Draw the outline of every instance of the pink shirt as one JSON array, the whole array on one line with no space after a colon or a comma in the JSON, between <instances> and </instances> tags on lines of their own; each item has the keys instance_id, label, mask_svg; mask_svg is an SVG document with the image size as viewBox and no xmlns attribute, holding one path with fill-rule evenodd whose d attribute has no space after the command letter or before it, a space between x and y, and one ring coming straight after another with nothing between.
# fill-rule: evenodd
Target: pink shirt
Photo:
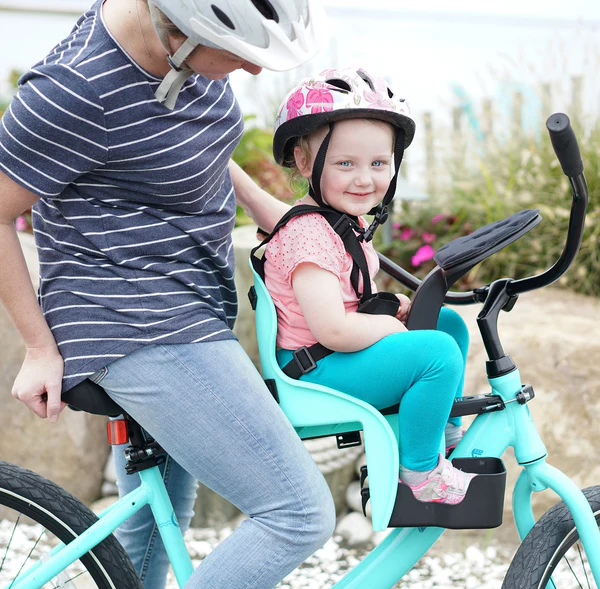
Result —
<instances>
[{"instance_id":1,"label":"pink shirt","mask_svg":"<svg viewBox=\"0 0 600 589\"><path fill-rule=\"evenodd\" d=\"M347 252L340 237L323 217L317 213L309 213L292 219L281 229L266 246L264 270L266 286L270 292L277 311L278 323L277 347L292 350L317 343L305 321L291 284L293 272L299 264L307 262L313 263L337 276L340 281L344 305L347 312L357 311L358 299L351 283L350 276L353 264L351 256ZM372 293L377 291L373 278L379 269L379 261L376 252L371 243L362 243L370 273ZM359 290L362 291L362 276L359 276ZM361 225L365 225L365 221L361 219Z\"/></svg>"}]
</instances>

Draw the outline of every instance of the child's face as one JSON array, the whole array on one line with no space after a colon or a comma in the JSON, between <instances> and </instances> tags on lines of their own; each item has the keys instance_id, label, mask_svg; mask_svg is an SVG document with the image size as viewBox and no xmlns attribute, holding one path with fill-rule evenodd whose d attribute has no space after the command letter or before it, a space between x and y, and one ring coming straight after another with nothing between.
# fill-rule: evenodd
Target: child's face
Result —
<instances>
[{"instance_id":1,"label":"child's face","mask_svg":"<svg viewBox=\"0 0 600 589\"><path fill-rule=\"evenodd\" d=\"M393 134L391 125L366 119L349 119L336 122L330 141L321 179L321 191L324 202L338 211L357 216L366 214L383 199L389 186L392 174ZM303 176L310 179L315 158L323 139L328 132L327 127L315 133L308 141L312 155L310 162L306 162L306 157L296 151L298 168Z\"/></svg>"}]
</instances>

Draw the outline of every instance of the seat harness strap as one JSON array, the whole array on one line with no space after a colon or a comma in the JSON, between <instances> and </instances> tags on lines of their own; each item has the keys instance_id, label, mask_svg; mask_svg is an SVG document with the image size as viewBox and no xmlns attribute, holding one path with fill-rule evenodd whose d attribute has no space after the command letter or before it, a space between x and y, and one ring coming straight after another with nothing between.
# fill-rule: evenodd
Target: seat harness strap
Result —
<instances>
[{"instance_id":1,"label":"seat harness strap","mask_svg":"<svg viewBox=\"0 0 600 589\"><path fill-rule=\"evenodd\" d=\"M299 205L291 208L279 221L271 233L257 246L251 250L251 258L253 266L264 281L264 260L257 257L256 252L270 241L276 233L294 217L310 213L319 213L326 219L336 233L340 236L346 250L352 258L353 262L351 273L351 284L359 300L357 312L372 314L387 314L395 316L399 307L399 301L393 293L381 292L373 294L371 287L371 281L364 251L359 240L364 230L360 225L356 217L352 217L330 208L307 205ZM315 369L317 361L335 352L327 348L320 343L316 343L308 348L304 346L293 352L293 359L281 370L290 377L297 379L301 376ZM359 288L359 274L363 279L363 293Z\"/></svg>"}]
</instances>

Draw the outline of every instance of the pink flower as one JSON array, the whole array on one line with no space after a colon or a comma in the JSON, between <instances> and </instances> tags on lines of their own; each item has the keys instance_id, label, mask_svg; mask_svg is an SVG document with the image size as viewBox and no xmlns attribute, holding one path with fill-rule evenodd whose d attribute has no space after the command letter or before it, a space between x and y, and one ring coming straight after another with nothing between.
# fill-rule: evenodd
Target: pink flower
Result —
<instances>
[{"instance_id":1,"label":"pink flower","mask_svg":"<svg viewBox=\"0 0 600 589\"><path fill-rule=\"evenodd\" d=\"M431 219L431 222L432 224L436 224L446 218L446 215L444 214L438 214Z\"/></svg>"},{"instance_id":2,"label":"pink flower","mask_svg":"<svg viewBox=\"0 0 600 589\"><path fill-rule=\"evenodd\" d=\"M400 229L401 226L399 222L394 222L393 225L393 229Z\"/></svg>"},{"instance_id":3,"label":"pink flower","mask_svg":"<svg viewBox=\"0 0 600 589\"><path fill-rule=\"evenodd\" d=\"M422 240L423 238L424 243L431 244L436 239L437 235L433 233L424 232L422 235Z\"/></svg>"},{"instance_id":4,"label":"pink flower","mask_svg":"<svg viewBox=\"0 0 600 589\"><path fill-rule=\"evenodd\" d=\"M414 230L410 228L406 227L404 227L401 232L399 239L402 241L406 241L412 238L414 234Z\"/></svg>"},{"instance_id":5,"label":"pink flower","mask_svg":"<svg viewBox=\"0 0 600 589\"><path fill-rule=\"evenodd\" d=\"M24 216L20 216L16 218L15 223L15 227L17 231L27 231L28 227L28 225L27 221Z\"/></svg>"},{"instance_id":6,"label":"pink flower","mask_svg":"<svg viewBox=\"0 0 600 589\"><path fill-rule=\"evenodd\" d=\"M288 120L300 116L301 113L300 110L304 104L304 96L302 90L303 89L299 89L291 95L286 104L287 109L288 113Z\"/></svg>"},{"instance_id":7,"label":"pink flower","mask_svg":"<svg viewBox=\"0 0 600 589\"><path fill-rule=\"evenodd\" d=\"M420 247L412 258L411 261L413 267L418 267L424 262L431 260L435 254L435 250L429 245L425 245Z\"/></svg>"},{"instance_id":8,"label":"pink flower","mask_svg":"<svg viewBox=\"0 0 600 589\"><path fill-rule=\"evenodd\" d=\"M327 69L320 72L319 77L328 78L339 77L339 73L337 69Z\"/></svg>"},{"instance_id":9,"label":"pink flower","mask_svg":"<svg viewBox=\"0 0 600 589\"><path fill-rule=\"evenodd\" d=\"M306 99L306 106L311 108L311 112L312 114L332 111L334 100L332 93L328 91L323 83L316 82L312 88L308 91Z\"/></svg>"},{"instance_id":10,"label":"pink flower","mask_svg":"<svg viewBox=\"0 0 600 589\"><path fill-rule=\"evenodd\" d=\"M387 109L392 107L391 101L381 92L375 91L365 90L364 94L364 98L371 104L368 105L372 108L378 108Z\"/></svg>"}]
</instances>

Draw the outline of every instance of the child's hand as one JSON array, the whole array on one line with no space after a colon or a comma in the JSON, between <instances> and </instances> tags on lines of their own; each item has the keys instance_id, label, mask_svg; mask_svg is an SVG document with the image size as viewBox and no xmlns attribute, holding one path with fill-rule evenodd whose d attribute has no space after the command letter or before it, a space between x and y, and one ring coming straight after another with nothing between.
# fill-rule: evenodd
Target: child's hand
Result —
<instances>
[{"instance_id":1,"label":"child's hand","mask_svg":"<svg viewBox=\"0 0 600 589\"><path fill-rule=\"evenodd\" d=\"M411 305L411 301L406 295L400 294L396 294L396 296L399 300L400 306L396 315L396 318L404 324L405 324Z\"/></svg>"}]
</instances>

